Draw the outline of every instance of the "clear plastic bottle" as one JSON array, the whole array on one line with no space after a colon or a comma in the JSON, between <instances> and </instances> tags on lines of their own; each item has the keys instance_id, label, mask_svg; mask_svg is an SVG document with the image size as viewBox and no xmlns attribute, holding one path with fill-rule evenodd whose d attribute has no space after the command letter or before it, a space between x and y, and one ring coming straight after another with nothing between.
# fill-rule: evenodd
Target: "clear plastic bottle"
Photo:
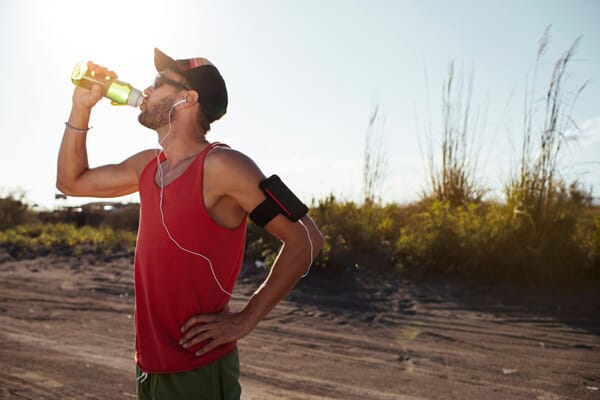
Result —
<instances>
[{"instance_id":1,"label":"clear plastic bottle","mask_svg":"<svg viewBox=\"0 0 600 400\"><path fill-rule=\"evenodd\" d=\"M95 84L100 84L103 88L102 94L111 100L111 104L116 105L129 105L136 108L140 106L144 99L143 93L128 83L108 77L95 77L94 71L90 71L86 63L83 62L76 65L71 76L71 80L75 85L90 89Z\"/></svg>"}]
</instances>

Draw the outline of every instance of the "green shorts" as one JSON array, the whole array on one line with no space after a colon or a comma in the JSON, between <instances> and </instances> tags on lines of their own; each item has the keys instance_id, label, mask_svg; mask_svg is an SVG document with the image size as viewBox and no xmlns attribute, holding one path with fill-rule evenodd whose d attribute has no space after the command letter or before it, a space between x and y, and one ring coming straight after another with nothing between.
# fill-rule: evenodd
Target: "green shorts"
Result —
<instances>
[{"instance_id":1,"label":"green shorts","mask_svg":"<svg viewBox=\"0 0 600 400\"><path fill-rule=\"evenodd\" d=\"M179 373L153 374L149 373L145 376L136 365L137 396L139 400L239 400L241 395L241 387L239 383L239 363L237 347L231 353L210 364L194 370Z\"/></svg>"}]
</instances>

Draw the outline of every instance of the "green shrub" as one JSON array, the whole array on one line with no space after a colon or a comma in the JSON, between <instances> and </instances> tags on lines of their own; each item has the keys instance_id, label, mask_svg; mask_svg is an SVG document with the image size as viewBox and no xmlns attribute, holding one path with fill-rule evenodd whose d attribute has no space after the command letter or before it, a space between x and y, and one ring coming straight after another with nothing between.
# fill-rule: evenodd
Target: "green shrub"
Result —
<instances>
[{"instance_id":1,"label":"green shrub","mask_svg":"<svg viewBox=\"0 0 600 400\"><path fill-rule=\"evenodd\" d=\"M489 282L507 281L514 282L573 282L591 278L597 280L600 269L598 264L600 223L600 215L590 216L591 211L579 213L567 208L546 224L545 229L540 231L527 219L518 214L514 214L506 205L490 203L474 203L452 208L448 202L433 201L422 211L414 215L409 223L402 228L395 246L395 258L398 269L411 273L461 276Z\"/></svg>"},{"instance_id":2,"label":"green shrub","mask_svg":"<svg viewBox=\"0 0 600 400\"><path fill-rule=\"evenodd\" d=\"M501 213L489 211L495 206L487 206L477 203L473 203L462 206L451 207L449 201L433 200L421 211L412 216L408 224L401 228L400 235L396 242L395 251L396 260L400 269L412 272L456 275L461 274L472 276L478 268L482 269L479 273L483 273L483 270L489 268L485 263L478 267L474 265L486 260L489 249L495 245L494 240L502 229L504 219Z\"/></svg>"},{"instance_id":3,"label":"green shrub","mask_svg":"<svg viewBox=\"0 0 600 400\"><path fill-rule=\"evenodd\" d=\"M4 197L0 198L0 230L10 228L34 220L35 216L28 205L23 201L24 195L19 195L12 193Z\"/></svg>"},{"instance_id":4,"label":"green shrub","mask_svg":"<svg viewBox=\"0 0 600 400\"><path fill-rule=\"evenodd\" d=\"M579 243L582 250L585 262L582 267L584 275L590 276L593 279L600 280L600 208L590 208L583 211L581 217L577 221L575 237L576 242Z\"/></svg>"},{"instance_id":5,"label":"green shrub","mask_svg":"<svg viewBox=\"0 0 600 400\"><path fill-rule=\"evenodd\" d=\"M14 257L32 257L53 252L64 254L73 254L85 252L90 252L105 255L111 255L118 252L131 252L135 246L136 232L121 230L114 230L110 228L95 228L87 226L77 227L71 224L42 224L27 224L4 230L0 230L0 246L4 248Z\"/></svg>"},{"instance_id":6,"label":"green shrub","mask_svg":"<svg viewBox=\"0 0 600 400\"><path fill-rule=\"evenodd\" d=\"M357 267L364 267L374 270L391 270L394 260L393 248L401 230L408 222L413 214L419 211L422 205L416 204L403 205L393 204L383 205L368 201L361 205L348 201L339 201L332 195L313 204L309 213L321 230L326 240L325 246L315 264L328 268L341 269Z\"/></svg>"},{"instance_id":7,"label":"green shrub","mask_svg":"<svg viewBox=\"0 0 600 400\"><path fill-rule=\"evenodd\" d=\"M412 275L434 275L463 277L488 282L574 282L588 280L600 281L600 209L591 207L586 197L572 187L557 194L562 199L552 218L541 231L523 214L515 213L509 205L491 202L473 202L453 207L449 201L431 199L408 205L367 203L360 206L353 202L336 200L333 195L312 204L310 214L325 236L325 246L315 262L316 266L337 270L359 267L380 272L395 271ZM246 259L251 261L262 260L271 265L276 256L281 244L265 231L249 223Z\"/></svg>"},{"instance_id":8,"label":"green shrub","mask_svg":"<svg viewBox=\"0 0 600 400\"><path fill-rule=\"evenodd\" d=\"M573 185L568 188L562 186L553 196L556 200L543 225L533 223L526 213L515 212L510 205L490 202L472 202L457 206L443 200L426 200L409 205L366 203L361 205L348 201L339 201L332 195L312 203L310 213L327 240L314 266L336 270L359 268L384 273L395 271L408 274L454 276L491 282L600 282L600 208L592 206L590 196ZM16 258L26 258L53 253L71 255L90 253L106 256L117 254L129 254L135 249L136 231L62 223L34 223L21 224L0 230L0 247ZM266 231L250 222L247 229L246 261L262 260L270 267L277 256L282 243Z\"/></svg>"}]
</instances>

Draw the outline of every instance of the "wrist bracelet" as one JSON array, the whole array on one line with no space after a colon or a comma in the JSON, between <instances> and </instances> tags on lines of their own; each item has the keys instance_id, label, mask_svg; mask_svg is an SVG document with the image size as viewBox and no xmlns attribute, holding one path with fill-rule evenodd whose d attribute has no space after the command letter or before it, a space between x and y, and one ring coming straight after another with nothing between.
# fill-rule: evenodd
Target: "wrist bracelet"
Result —
<instances>
[{"instance_id":1,"label":"wrist bracelet","mask_svg":"<svg viewBox=\"0 0 600 400\"><path fill-rule=\"evenodd\" d=\"M78 128L72 125L67 122L65 122L66 127L71 129L77 132L84 133L85 133L91 129L94 127L89 127L85 129Z\"/></svg>"}]
</instances>

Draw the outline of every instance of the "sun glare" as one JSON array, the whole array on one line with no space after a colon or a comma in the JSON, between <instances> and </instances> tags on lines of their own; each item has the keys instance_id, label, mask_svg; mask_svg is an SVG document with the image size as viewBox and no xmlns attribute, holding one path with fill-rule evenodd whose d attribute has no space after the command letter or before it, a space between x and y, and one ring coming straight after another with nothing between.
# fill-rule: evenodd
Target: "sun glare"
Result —
<instances>
[{"instance_id":1,"label":"sun glare","mask_svg":"<svg viewBox=\"0 0 600 400\"><path fill-rule=\"evenodd\" d=\"M46 42L45 45L67 57L72 57L69 61L74 64L87 58L109 63L126 58L138 57L137 51L145 50L152 47L152 43L155 39L152 31L146 28L162 14L162 4L155 1L117 1L111 0L103 2L101 7L91 3L69 1L41 2L34 10L38 17L36 23L37 39Z\"/></svg>"}]
</instances>

